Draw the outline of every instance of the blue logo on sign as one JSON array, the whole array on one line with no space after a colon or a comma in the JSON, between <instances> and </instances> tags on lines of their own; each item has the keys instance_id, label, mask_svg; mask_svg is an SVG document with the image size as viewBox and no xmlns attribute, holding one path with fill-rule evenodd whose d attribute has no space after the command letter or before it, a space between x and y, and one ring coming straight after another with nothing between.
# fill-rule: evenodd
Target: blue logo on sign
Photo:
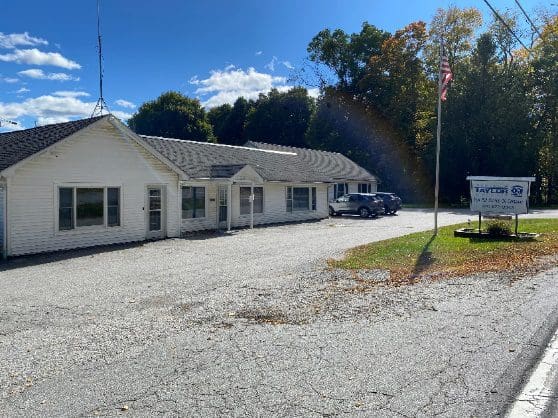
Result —
<instances>
[{"instance_id":1,"label":"blue logo on sign","mask_svg":"<svg viewBox=\"0 0 558 418\"><path fill-rule=\"evenodd\" d=\"M523 186L517 185L516 185L511 188L511 194L516 197L522 197L523 193Z\"/></svg>"}]
</instances>

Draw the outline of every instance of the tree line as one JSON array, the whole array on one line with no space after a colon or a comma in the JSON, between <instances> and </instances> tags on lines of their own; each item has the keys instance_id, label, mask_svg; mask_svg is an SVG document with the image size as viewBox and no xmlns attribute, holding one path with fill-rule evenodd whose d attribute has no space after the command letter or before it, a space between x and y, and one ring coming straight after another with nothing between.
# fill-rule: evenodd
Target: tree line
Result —
<instances>
[{"instance_id":1,"label":"tree line","mask_svg":"<svg viewBox=\"0 0 558 418\"><path fill-rule=\"evenodd\" d=\"M155 100L143 104L128 122L137 133L238 145L250 140L325 150L343 153L378 176L381 189L399 192L407 201L428 202L433 200L436 129L437 82L441 38L453 73L453 80L442 108L442 138L440 198L450 204L463 203L469 196L466 175L536 176L531 192L533 204L558 204L558 16L543 10L538 15L539 28L525 27L520 16L509 11L500 13L506 24L495 18L486 24L478 9L450 7L438 10L430 23L414 22L391 34L364 21L359 33L349 34L340 29L324 29L314 36L307 48L309 62L294 76L301 84L319 86L320 94L317 99L310 97L306 88L297 87L281 92L274 89L252 101L241 97L234 102L205 110L199 101L175 92L166 92ZM531 39L525 50L505 25L525 39Z\"/></svg>"}]
</instances>

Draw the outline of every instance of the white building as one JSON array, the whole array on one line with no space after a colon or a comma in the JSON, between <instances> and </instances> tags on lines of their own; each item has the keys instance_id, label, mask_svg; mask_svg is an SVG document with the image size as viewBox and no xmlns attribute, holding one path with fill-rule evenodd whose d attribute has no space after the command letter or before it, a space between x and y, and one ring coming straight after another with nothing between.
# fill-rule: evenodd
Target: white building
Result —
<instances>
[{"instance_id":1,"label":"white building","mask_svg":"<svg viewBox=\"0 0 558 418\"><path fill-rule=\"evenodd\" d=\"M376 190L376 178L341 154L255 143L241 147L136 135L112 115L99 117L0 134L0 247L4 256L10 256L91 246L180 236L190 231L247 226L260 224L320 219L328 216L328 200L343 187L345 192Z\"/></svg>"}]
</instances>

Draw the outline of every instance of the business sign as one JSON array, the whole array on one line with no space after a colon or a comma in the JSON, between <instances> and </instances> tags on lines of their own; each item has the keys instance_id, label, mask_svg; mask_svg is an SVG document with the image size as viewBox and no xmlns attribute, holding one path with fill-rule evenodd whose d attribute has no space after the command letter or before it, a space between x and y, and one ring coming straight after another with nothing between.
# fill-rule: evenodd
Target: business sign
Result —
<instances>
[{"instance_id":1,"label":"business sign","mask_svg":"<svg viewBox=\"0 0 558 418\"><path fill-rule=\"evenodd\" d=\"M530 189L530 183L536 179L532 177L492 177L470 176L466 178L470 181L471 203L471 211L483 213L506 214L523 214L528 213L528 205Z\"/></svg>"}]
</instances>

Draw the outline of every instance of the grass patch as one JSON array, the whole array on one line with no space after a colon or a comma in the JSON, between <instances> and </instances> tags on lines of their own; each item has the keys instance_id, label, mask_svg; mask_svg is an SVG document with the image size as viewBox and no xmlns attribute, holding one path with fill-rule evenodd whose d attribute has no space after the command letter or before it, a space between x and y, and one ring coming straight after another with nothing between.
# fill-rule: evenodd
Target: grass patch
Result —
<instances>
[{"instance_id":1,"label":"grass patch","mask_svg":"<svg viewBox=\"0 0 558 418\"><path fill-rule=\"evenodd\" d=\"M507 270L526 270L536 265L541 256L558 254L558 219L529 219L519 221L519 231L539 233L540 237L531 241L516 241L496 238L488 239L453 237L453 231L458 228L466 227L467 223L440 228L438 236L434 237L432 231L427 231L356 247L348 251L342 260L329 260L329 265L334 268L351 269L382 269L390 272L390 282L397 284L411 283L425 276L456 276L479 272Z\"/></svg>"}]
</instances>

